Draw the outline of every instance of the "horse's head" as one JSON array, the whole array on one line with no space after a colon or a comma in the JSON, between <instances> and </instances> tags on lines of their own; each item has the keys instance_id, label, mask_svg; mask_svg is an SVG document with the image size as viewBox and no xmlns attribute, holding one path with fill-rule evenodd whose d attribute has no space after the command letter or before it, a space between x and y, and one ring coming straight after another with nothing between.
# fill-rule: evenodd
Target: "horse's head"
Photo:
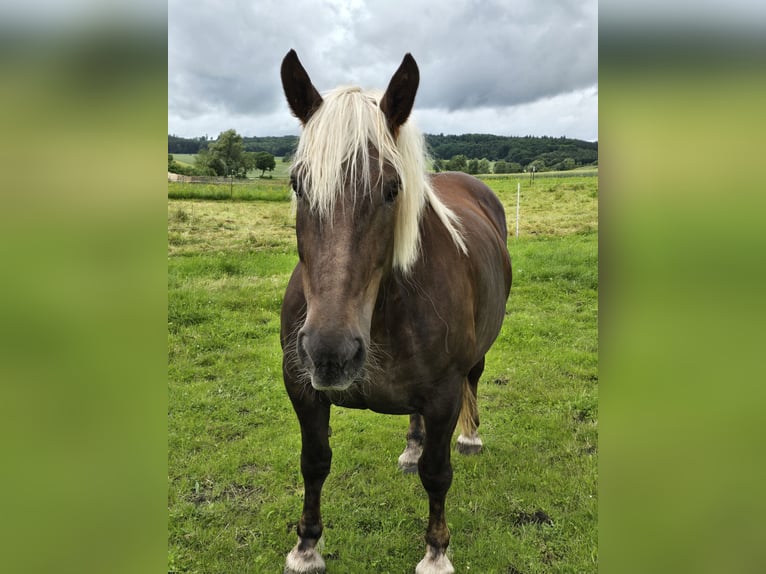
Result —
<instances>
[{"instance_id":1,"label":"horse's head","mask_svg":"<svg viewBox=\"0 0 766 574\"><path fill-rule=\"evenodd\" d=\"M421 185L425 175L422 146L414 150L402 149L404 125L412 108L419 81L418 67L408 53L383 94L352 88L336 89L322 98L311 82L295 52L291 50L282 63L281 73L284 90L291 110L303 124L303 131L295 157L291 177L296 203L296 230L299 256L302 266L302 285L307 304L306 320L297 335L297 355L302 365L311 376L312 386L319 390L343 390L362 377L369 349L371 321L381 283L395 268L406 272L414 261L417 250L419 216L425 200L417 185ZM404 147L414 147L408 139Z\"/></svg>"}]
</instances>

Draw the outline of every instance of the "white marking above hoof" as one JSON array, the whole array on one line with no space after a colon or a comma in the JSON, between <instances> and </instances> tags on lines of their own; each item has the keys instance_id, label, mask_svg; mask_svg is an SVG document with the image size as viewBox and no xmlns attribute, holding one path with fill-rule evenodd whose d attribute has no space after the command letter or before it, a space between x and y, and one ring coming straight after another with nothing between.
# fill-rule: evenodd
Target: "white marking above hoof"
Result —
<instances>
[{"instance_id":1,"label":"white marking above hoof","mask_svg":"<svg viewBox=\"0 0 766 574\"><path fill-rule=\"evenodd\" d=\"M479 454L483 449L483 443L477 432L472 435L473 436L467 437L462 434L458 436L456 447L459 453L464 455L471 454Z\"/></svg>"},{"instance_id":2,"label":"white marking above hoof","mask_svg":"<svg viewBox=\"0 0 766 574\"><path fill-rule=\"evenodd\" d=\"M422 454L422 447L408 446L398 459L398 467L406 473L412 473L417 471L418 460Z\"/></svg>"},{"instance_id":3,"label":"white marking above hoof","mask_svg":"<svg viewBox=\"0 0 766 574\"><path fill-rule=\"evenodd\" d=\"M287 556L285 565L284 574L325 574L325 563L318 551L313 547L300 549L300 541L291 551Z\"/></svg>"},{"instance_id":4,"label":"white marking above hoof","mask_svg":"<svg viewBox=\"0 0 766 574\"><path fill-rule=\"evenodd\" d=\"M444 552L439 552L429 546L427 550L426 555L416 567L415 574L454 574L455 572L454 568Z\"/></svg>"}]
</instances>

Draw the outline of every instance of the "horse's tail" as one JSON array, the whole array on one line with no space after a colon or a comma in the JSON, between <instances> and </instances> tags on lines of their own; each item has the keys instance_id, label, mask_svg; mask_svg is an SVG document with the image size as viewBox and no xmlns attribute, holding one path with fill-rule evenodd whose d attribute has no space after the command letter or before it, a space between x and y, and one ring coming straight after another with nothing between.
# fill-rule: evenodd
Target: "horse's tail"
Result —
<instances>
[{"instance_id":1,"label":"horse's tail","mask_svg":"<svg viewBox=\"0 0 766 574\"><path fill-rule=\"evenodd\" d=\"M459 423L462 434L466 437L472 437L477 430L478 410L476 398L471 389L468 378L466 376L463 381L462 394L462 405L459 417Z\"/></svg>"}]
</instances>

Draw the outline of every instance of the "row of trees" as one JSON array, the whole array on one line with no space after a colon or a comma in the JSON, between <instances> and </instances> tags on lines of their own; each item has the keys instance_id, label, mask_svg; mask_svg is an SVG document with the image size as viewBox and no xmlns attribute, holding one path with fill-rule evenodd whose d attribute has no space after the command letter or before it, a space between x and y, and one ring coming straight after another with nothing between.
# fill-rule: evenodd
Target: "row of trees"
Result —
<instances>
[{"instance_id":1,"label":"row of trees","mask_svg":"<svg viewBox=\"0 0 766 574\"><path fill-rule=\"evenodd\" d=\"M489 160L485 158L479 159L469 159L463 154L454 155L451 159L445 161L438 158L434 159L433 164L433 168L435 172L446 171L462 171L471 174L490 173L490 164Z\"/></svg>"},{"instance_id":2,"label":"row of trees","mask_svg":"<svg viewBox=\"0 0 766 574\"><path fill-rule=\"evenodd\" d=\"M468 159L465 155L459 154L448 160L435 159L432 164L435 172L446 171L460 171L472 174L484 174L493 173L498 174L527 172L562 171L571 170L582 165L572 158L566 158L561 161L548 165L543 159L537 159L524 166L517 162L510 162L503 160L497 160L493 166L487 158L477 159Z\"/></svg>"},{"instance_id":3,"label":"row of trees","mask_svg":"<svg viewBox=\"0 0 766 574\"><path fill-rule=\"evenodd\" d=\"M478 134L467 134L460 136L446 136L440 135L426 135L434 160L434 171L462 171L470 174L491 173L519 173L525 171L562 171L585 165L596 165L598 161L598 143L564 138L530 137L518 138ZM187 139L169 135L169 153L196 153L196 161L193 167L184 166L173 160L170 154L168 160L168 171L189 175L205 175L245 177L248 172L257 169L263 178L266 171L272 171L276 166L274 154L288 158L297 144L297 136L258 138L244 138L231 128L220 134L217 139L208 141L207 137ZM464 149L488 152L482 156L459 153L444 158L445 151L454 149ZM280 152L276 154L262 149L265 147Z\"/></svg>"},{"instance_id":4,"label":"row of trees","mask_svg":"<svg viewBox=\"0 0 766 574\"><path fill-rule=\"evenodd\" d=\"M522 166L519 172L537 160L548 169L567 169L565 162L572 160L577 165L588 165L598 163L598 143L568 138L561 138L526 136L522 137L481 134L448 135L440 134L426 134L425 138L431 155L436 159L447 162L460 155L470 158L484 158L498 166L499 161L505 162L511 173L517 166ZM282 157L291 155L297 144L298 136L283 136L279 137L242 137L244 152L262 151ZM205 137L187 139L168 135L168 153L198 153L203 149L214 144Z\"/></svg>"},{"instance_id":5,"label":"row of trees","mask_svg":"<svg viewBox=\"0 0 766 574\"><path fill-rule=\"evenodd\" d=\"M266 152L279 157L290 156L297 146L298 136L256 137L241 136L244 152ZM168 134L168 153L175 154L196 154L212 145L217 140L209 139L205 136L194 138L186 138Z\"/></svg>"},{"instance_id":6,"label":"row of trees","mask_svg":"<svg viewBox=\"0 0 766 574\"><path fill-rule=\"evenodd\" d=\"M185 175L201 175L235 177L244 178L250 170L261 170L261 177L263 177L266 171L272 171L276 167L275 156L265 151L254 152L246 151L242 137L233 129L220 133L216 140L199 147L196 152L195 165L191 168L182 165L175 161L171 153L168 154L168 171Z\"/></svg>"},{"instance_id":7,"label":"row of trees","mask_svg":"<svg viewBox=\"0 0 766 574\"><path fill-rule=\"evenodd\" d=\"M195 138L185 138L178 136L168 134L168 154L195 154L208 145L208 140L207 136L202 136Z\"/></svg>"},{"instance_id":8,"label":"row of trees","mask_svg":"<svg viewBox=\"0 0 766 574\"><path fill-rule=\"evenodd\" d=\"M425 136L432 156L444 160L453 158L458 155L463 155L469 158L485 158L491 161L501 161L527 166L538 159L550 169L568 158L580 165L591 164L598 161L598 143L562 137L558 138L526 136L522 137L510 136L497 136L489 134L437 135L429 134Z\"/></svg>"}]
</instances>

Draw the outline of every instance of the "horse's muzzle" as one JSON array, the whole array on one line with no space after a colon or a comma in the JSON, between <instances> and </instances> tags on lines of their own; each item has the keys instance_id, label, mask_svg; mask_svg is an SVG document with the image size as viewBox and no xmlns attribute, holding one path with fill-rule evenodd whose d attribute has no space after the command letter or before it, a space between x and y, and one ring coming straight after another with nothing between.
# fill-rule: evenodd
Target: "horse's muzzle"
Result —
<instances>
[{"instance_id":1,"label":"horse's muzzle","mask_svg":"<svg viewBox=\"0 0 766 574\"><path fill-rule=\"evenodd\" d=\"M365 343L362 337L348 333L319 332L305 327L298 333L297 342L297 352L300 360L311 376L311 383L314 388L321 391L332 390L346 390L357 378L364 366L367 352Z\"/></svg>"}]
</instances>

